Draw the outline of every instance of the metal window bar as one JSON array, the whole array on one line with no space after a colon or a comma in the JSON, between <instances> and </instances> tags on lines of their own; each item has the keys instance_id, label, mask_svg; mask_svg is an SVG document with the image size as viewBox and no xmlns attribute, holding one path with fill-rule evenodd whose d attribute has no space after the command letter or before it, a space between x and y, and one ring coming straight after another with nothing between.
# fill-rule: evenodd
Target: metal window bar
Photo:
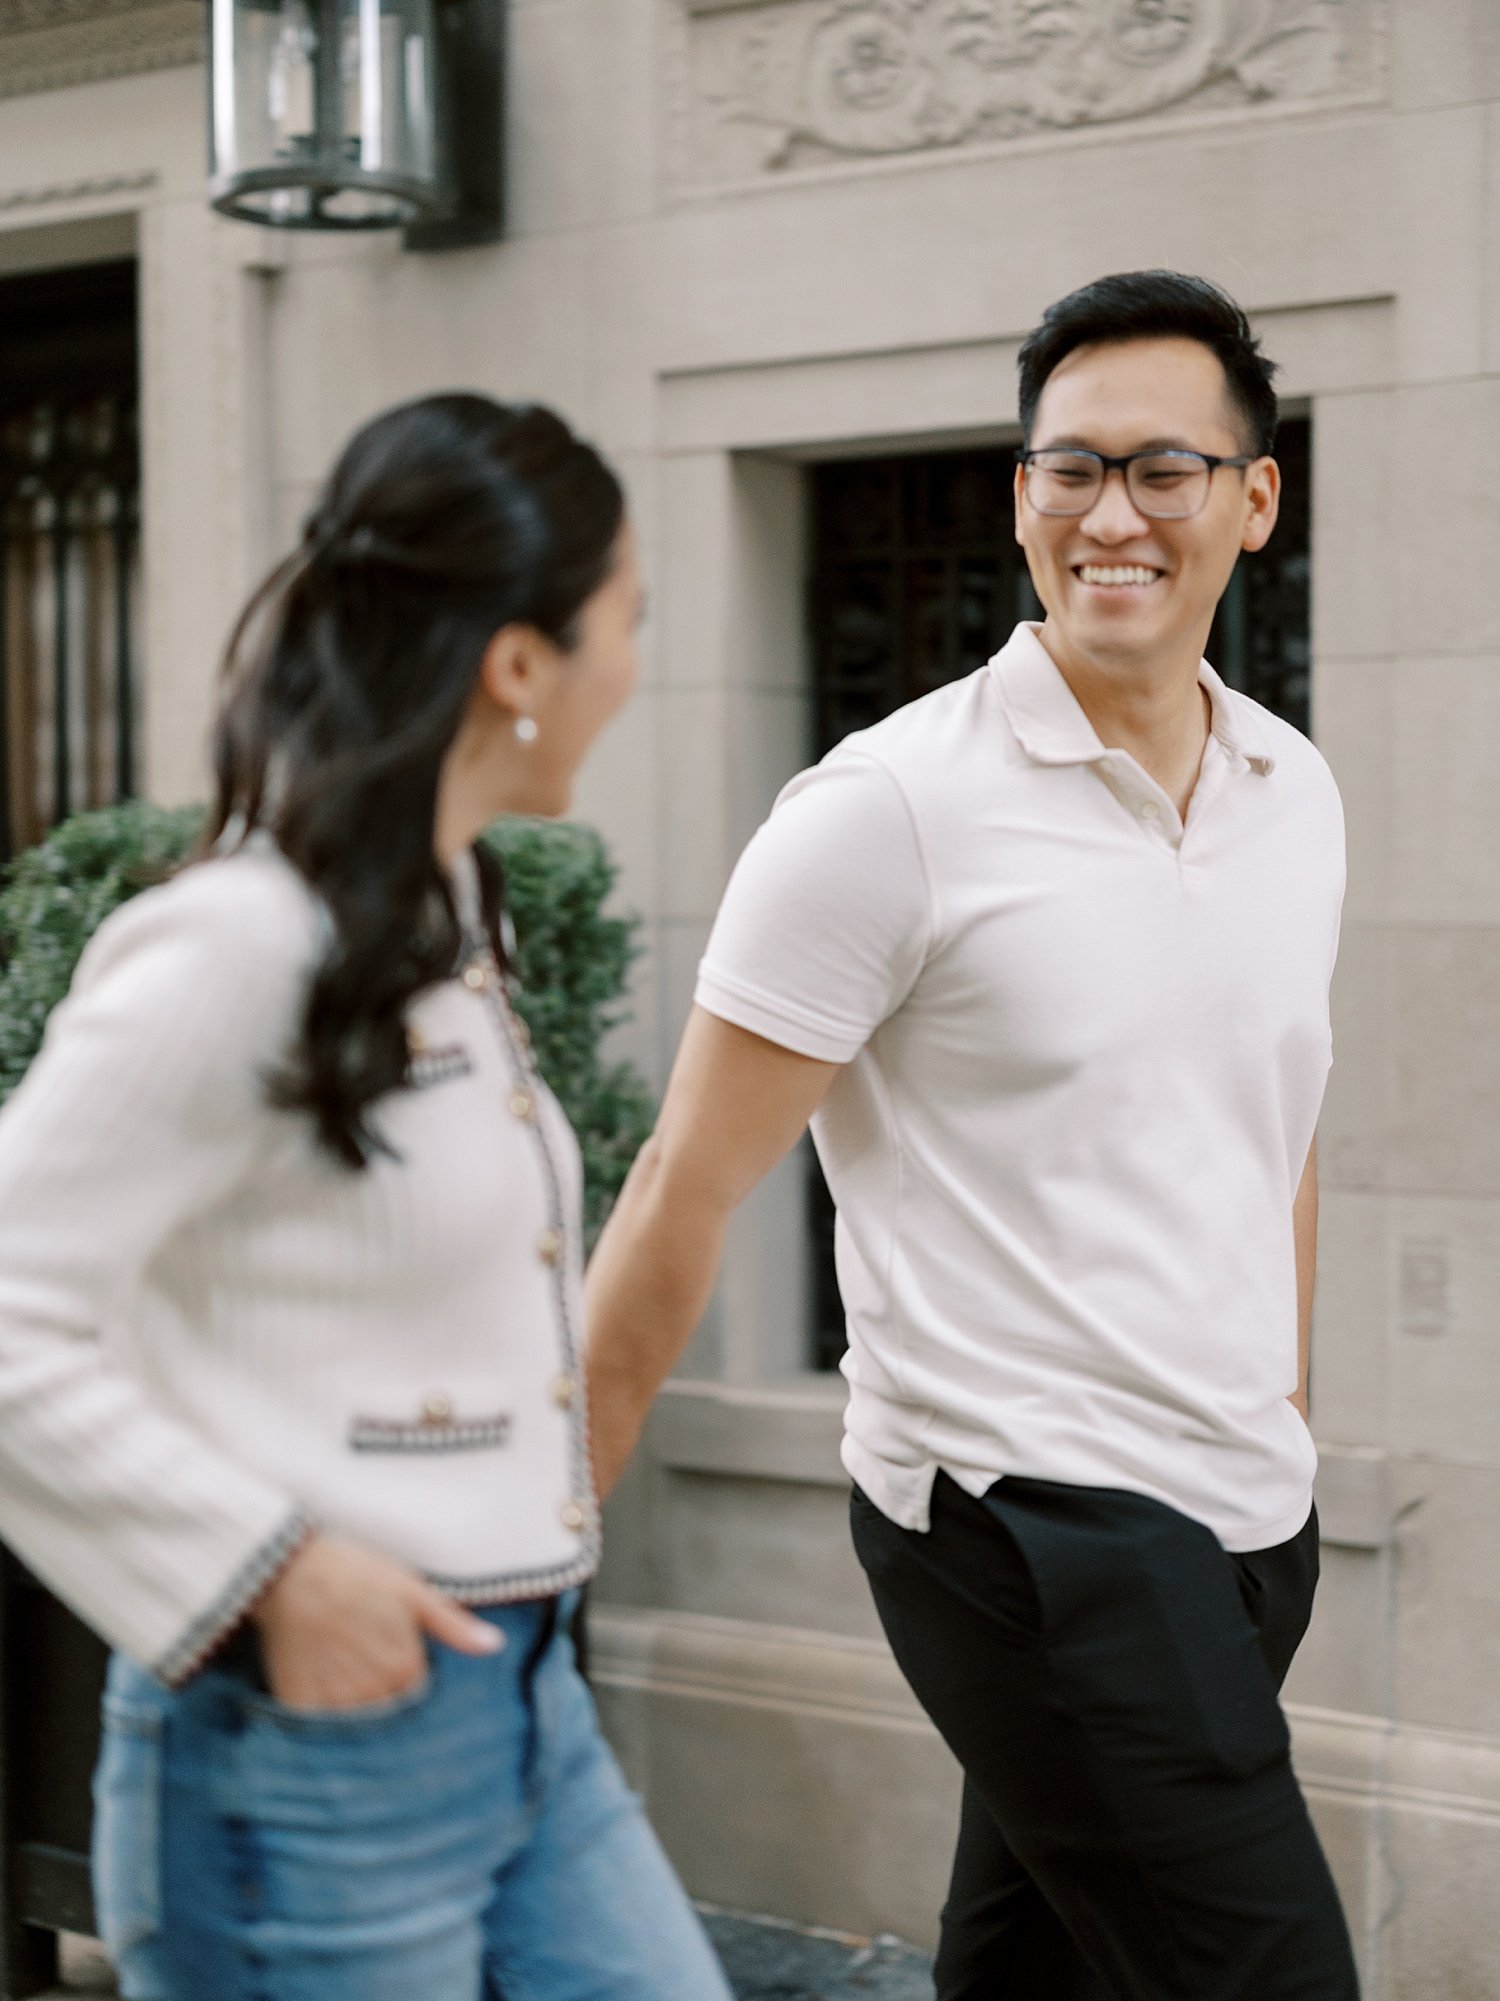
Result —
<instances>
[{"instance_id":1,"label":"metal window bar","mask_svg":"<svg viewBox=\"0 0 1500 2001\"><path fill-rule=\"evenodd\" d=\"M812 562L808 601L814 668L814 758L913 699L979 668L1005 640L1018 619L1043 615L1014 536L1013 457L1008 450L924 454L830 463L811 469ZM1267 550L1239 562L1215 620L1207 655L1224 678L1306 732L1309 725L1311 551L1311 426L1306 418L1285 421L1277 451L1284 479L1281 520ZM815 1156L807 1147L813 1366L836 1368L847 1343L835 1268L835 1211Z\"/></svg>"}]
</instances>

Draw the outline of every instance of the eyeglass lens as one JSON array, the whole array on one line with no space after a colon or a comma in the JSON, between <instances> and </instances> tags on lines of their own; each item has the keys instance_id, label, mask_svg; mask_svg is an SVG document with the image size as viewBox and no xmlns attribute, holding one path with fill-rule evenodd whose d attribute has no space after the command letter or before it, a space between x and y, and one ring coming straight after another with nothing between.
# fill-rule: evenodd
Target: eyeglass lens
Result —
<instances>
[{"instance_id":1,"label":"eyeglass lens","mask_svg":"<svg viewBox=\"0 0 1500 2001\"><path fill-rule=\"evenodd\" d=\"M1207 500L1212 468L1195 453L1171 452L1133 458L1124 470L1131 503L1146 517L1160 519L1186 518L1199 513ZM1033 506L1043 514L1079 517L1092 509L1103 485L1104 467L1092 453L1048 449L1033 455L1026 463L1026 492Z\"/></svg>"}]
</instances>

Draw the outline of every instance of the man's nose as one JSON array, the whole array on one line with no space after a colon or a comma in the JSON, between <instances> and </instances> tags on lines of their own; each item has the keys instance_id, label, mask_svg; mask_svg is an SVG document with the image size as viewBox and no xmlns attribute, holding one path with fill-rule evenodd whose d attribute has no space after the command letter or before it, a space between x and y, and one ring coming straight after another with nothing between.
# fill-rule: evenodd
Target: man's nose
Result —
<instances>
[{"instance_id":1,"label":"man's nose","mask_svg":"<svg viewBox=\"0 0 1500 2001\"><path fill-rule=\"evenodd\" d=\"M1149 531L1149 524L1131 499L1123 468L1115 467L1107 470L1095 501L1082 520L1084 531L1096 540L1111 543L1126 541Z\"/></svg>"}]
</instances>

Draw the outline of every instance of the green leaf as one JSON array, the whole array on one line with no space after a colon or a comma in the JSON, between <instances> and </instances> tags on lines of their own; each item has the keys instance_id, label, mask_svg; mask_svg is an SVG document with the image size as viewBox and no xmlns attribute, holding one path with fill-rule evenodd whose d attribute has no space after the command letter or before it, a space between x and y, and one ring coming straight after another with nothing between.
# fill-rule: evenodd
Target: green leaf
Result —
<instances>
[{"instance_id":1,"label":"green leaf","mask_svg":"<svg viewBox=\"0 0 1500 2001\"><path fill-rule=\"evenodd\" d=\"M586 1223L592 1241L652 1124L653 1106L645 1081L628 1065L601 1066L600 1049L607 1031L625 1019L628 973L638 954L639 920L603 914L618 872L597 832L572 823L507 820L483 836L504 863L508 904L516 927L520 1010L532 1034L538 1065L575 1126L584 1158ZM88 937L111 911L182 864L194 847L205 817L200 807L169 809L138 801L74 817L11 863L0 896L0 1103L19 1084L41 1043L47 1017L66 992Z\"/></svg>"}]
</instances>

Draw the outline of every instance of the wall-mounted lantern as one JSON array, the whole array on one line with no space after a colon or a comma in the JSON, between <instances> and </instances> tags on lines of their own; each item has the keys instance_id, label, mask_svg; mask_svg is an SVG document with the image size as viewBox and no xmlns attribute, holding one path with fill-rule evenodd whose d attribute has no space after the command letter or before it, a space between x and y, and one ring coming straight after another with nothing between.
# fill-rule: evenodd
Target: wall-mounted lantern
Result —
<instances>
[{"instance_id":1,"label":"wall-mounted lantern","mask_svg":"<svg viewBox=\"0 0 1500 2001\"><path fill-rule=\"evenodd\" d=\"M407 243L419 248L492 241L501 234L502 0L211 0L209 82L210 194L214 207L233 217L275 227L331 231L407 227Z\"/></svg>"}]
</instances>

